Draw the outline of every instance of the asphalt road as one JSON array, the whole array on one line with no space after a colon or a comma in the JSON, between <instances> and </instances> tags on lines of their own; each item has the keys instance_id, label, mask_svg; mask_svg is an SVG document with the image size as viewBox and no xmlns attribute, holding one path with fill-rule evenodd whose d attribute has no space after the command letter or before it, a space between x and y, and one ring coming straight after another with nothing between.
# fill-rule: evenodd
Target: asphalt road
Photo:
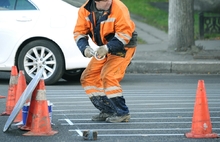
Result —
<instances>
[{"instance_id":1,"label":"asphalt road","mask_svg":"<svg viewBox=\"0 0 220 142\"><path fill-rule=\"evenodd\" d=\"M85 130L91 130L98 131L98 141L116 142L153 141L157 141L161 142L168 141L182 141L186 142L191 141L217 142L220 139L190 139L185 137L184 134L191 131L192 120L192 116L194 112L194 106L198 80L205 80L206 94L208 100L208 104L212 125L212 129L214 133L220 134L220 115L219 111L220 91L220 76L216 75L185 75L163 74L127 74L121 83L123 89L127 104L130 110L131 117L131 121L127 123L113 123L97 122L91 121L91 116L97 114L98 112L92 105L83 90L78 81L72 82L67 82L61 79L56 85L46 86L46 96L49 101L53 103L52 118L52 128L54 131L58 131L58 134L51 136L22 136L27 131L22 131L16 127L11 127L6 133L0 132L0 141L6 141L15 142L19 141L28 142L45 142L50 141L59 142L80 141L84 141L83 139L76 130L84 131ZM8 85L9 79L5 73L0 73L0 95L5 96L8 90ZM0 116L0 128L3 128L8 117L6 116ZM4 112L6 99L0 99L0 112Z\"/></svg>"}]
</instances>

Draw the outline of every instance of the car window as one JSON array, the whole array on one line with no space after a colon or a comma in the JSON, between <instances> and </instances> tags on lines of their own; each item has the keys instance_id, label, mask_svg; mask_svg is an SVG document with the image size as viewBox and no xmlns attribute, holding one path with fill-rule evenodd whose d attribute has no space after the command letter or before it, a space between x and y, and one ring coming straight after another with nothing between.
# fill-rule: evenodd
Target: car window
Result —
<instances>
[{"instance_id":1,"label":"car window","mask_svg":"<svg viewBox=\"0 0 220 142\"><path fill-rule=\"evenodd\" d=\"M36 8L27 0L17 0L17 3L15 7L15 10L36 10Z\"/></svg>"},{"instance_id":2,"label":"car window","mask_svg":"<svg viewBox=\"0 0 220 142\"><path fill-rule=\"evenodd\" d=\"M61 0L75 7L79 7L83 4L81 2L73 0Z\"/></svg>"},{"instance_id":3,"label":"car window","mask_svg":"<svg viewBox=\"0 0 220 142\"><path fill-rule=\"evenodd\" d=\"M10 5L10 4L9 0L1 0L0 3L0 10L5 10L9 9Z\"/></svg>"},{"instance_id":4,"label":"car window","mask_svg":"<svg viewBox=\"0 0 220 142\"><path fill-rule=\"evenodd\" d=\"M27 0L0 0L0 10L36 10L35 6Z\"/></svg>"}]
</instances>

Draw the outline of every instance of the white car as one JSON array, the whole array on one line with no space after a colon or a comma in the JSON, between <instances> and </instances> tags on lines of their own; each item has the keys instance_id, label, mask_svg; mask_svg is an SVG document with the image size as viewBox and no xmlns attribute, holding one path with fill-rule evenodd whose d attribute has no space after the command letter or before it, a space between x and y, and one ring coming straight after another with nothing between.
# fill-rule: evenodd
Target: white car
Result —
<instances>
[{"instance_id":1,"label":"white car","mask_svg":"<svg viewBox=\"0 0 220 142\"><path fill-rule=\"evenodd\" d=\"M76 20L77 20L78 8L71 5L61 0L0 0L0 71L11 71L11 67L15 65L17 66L18 70L23 70L25 74L27 82L30 82L38 70L43 66L45 69L42 77L45 81L45 84L55 84L61 77L67 80L71 80L80 76L82 71L86 68L90 59L83 57L73 38L73 32ZM96 46L91 41L92 46Z\"/></svg>"}]
</instances>

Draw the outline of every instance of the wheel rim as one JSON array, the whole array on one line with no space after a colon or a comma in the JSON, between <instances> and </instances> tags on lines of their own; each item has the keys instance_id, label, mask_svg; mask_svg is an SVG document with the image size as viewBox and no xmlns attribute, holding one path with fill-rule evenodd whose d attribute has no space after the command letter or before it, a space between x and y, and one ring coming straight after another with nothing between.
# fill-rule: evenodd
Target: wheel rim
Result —
<instances>
[{"instance_id":1,"label":"wheel rim","mask_svg":"<svg viewBox=\"0 0 220 142\"><path fill-rule=\"evenodd\" d=\"M44 67L43 77L41 78L45 79L50 78L48 77L52 76L55 71L56 67L56 58L52 51L47 48L46 48L42 46L37 46L35 47L30 49L26 54L24 58L24 68L26 73L32 78L36 75L36 73L40 68Z\"/></svg>"}]
</instances>

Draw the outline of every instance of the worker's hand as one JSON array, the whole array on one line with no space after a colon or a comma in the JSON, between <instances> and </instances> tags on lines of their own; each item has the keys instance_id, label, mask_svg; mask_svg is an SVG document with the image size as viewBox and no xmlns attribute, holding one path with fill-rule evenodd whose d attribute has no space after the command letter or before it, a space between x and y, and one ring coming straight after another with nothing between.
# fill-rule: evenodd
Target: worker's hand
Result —
<instances>
[{"instance_id":1,"label":"worker's hand","mask_svg":"<svg viewBox=\"0 0 220 142\"><path fill-rule=\"evenodd\" d=\"M94 52L92 48L88 46L86 46L86 50L85 48L84 53L85 57L91 58L93 56L92 52Z\"/></svg>"},{"instance_id":2,"label":"worker's hand","mask_svg":"<svg viewBox=\"0 0 220 142\"><path fill-rule=\"evenodd\" d=\"M97 56L98 58L102 58L102 57L106 56L106 55L108 52L108 47L105 45L101 46L97 49L96 53L97 51Z\"/></svg>"}]
</instances>

